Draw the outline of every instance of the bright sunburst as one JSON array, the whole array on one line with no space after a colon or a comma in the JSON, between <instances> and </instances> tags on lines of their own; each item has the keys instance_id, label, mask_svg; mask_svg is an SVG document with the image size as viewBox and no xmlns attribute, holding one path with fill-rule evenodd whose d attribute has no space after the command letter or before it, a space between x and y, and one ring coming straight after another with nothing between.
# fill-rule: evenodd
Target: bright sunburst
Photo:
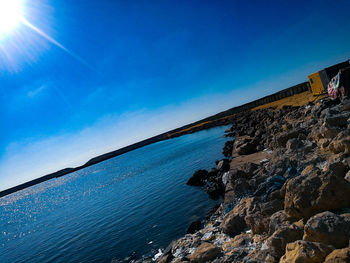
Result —
<instances>
[{"instance_id":1,"label":"bright sunburst","mask_svg":"<svg viewBox=\"0 0 350 263\"><path fill-rule=\"evenodd\" d=\"M0 38L9 33L17 26L20 24L23 16L23 0L0 0Z\"/></svg>"}]
</instances>

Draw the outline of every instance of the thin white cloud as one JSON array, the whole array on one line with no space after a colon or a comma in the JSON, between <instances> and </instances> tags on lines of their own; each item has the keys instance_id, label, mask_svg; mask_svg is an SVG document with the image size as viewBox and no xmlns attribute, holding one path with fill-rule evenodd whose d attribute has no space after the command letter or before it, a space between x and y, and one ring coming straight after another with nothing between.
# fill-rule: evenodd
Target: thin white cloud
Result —
<instances>
[{"instance_id":1,"label":"thin white cloud","mask_svg":"<svg viewBox=\"0 0 350 263\"><path fill-rule=\"evenodd\" d=\"M27 92L28 97L32 98L39 94L44 90L48 87L47 86L46 84L43 84L37 88L30 90Z\"/></svg>"}]
</instances>

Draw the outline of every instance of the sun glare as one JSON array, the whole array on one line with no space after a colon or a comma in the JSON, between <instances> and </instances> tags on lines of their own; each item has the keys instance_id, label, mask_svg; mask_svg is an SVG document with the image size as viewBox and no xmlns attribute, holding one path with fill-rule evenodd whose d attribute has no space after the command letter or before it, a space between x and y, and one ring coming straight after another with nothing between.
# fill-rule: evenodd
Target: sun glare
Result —
<instances>
[{"instance_id":1,"label":"sun glare","mask_svg":"<svg viewBox=\"0 0 350 263\"><path fill-rule=\"evenodd\" d=\"M11 32L15 27L19 25L22 19L23 13L23 0L0 0L0 37L4 36L6 34Z\"/></svg>"}]
</instances>

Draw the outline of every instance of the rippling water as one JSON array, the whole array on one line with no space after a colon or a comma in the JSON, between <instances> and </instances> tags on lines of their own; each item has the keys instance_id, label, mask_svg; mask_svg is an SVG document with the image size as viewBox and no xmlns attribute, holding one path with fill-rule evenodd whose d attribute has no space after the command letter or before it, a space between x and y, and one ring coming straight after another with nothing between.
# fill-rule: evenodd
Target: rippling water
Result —
<instances>
[{"instance_id":1,"label":"rippling water","mask_svg":"<svg viewBox=\"0 0 350 263\"><path fill-rule=\"evenodd\" d=\"M0 262L109 262L113 259L123 259L133 252L140 256L158 248L167 246L172 240L183 235L191 221L203 217L209 208L215 205L214 201L208 199L204 191L184 184L196 169L213 167L215 160L222 158L221 150L226 140L222 137L225 127L220 127L153 144L136 150L73 173L29 188L0 199Z\"/></svg>"}]
</instances>

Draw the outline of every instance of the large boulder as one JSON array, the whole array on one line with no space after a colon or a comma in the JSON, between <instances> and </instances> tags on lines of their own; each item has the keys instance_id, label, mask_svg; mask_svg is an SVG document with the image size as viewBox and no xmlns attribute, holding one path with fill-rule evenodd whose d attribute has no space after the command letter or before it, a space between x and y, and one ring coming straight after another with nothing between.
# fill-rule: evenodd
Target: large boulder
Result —
<instances>
[{"instance_id":1,"label":"large boulder","mask_svg":"<svg viewBox=\"0 0 350 263\"><path fill-rule=\"evenodd\" d=\"M287 244L285 253L283 257L281 258L280 263L319 263L323 262L327 255L332 252L334 248L330 246L321 243L317 243L306 241L299 240L292 243Z\"/></svg>"},{"instance_id":2,"label":"large boulder","mask_svg":"<svg viewBox=\"0 0 350 263\"><path fill-rule=\"evenodd\" d=\"M288 181L286 188L284 206L285 211L289 216L297 218L303 218L307 219L320 212L328 210L336 210L350 206L350 183L342 177L337 176L330 172L319 174L316 172L311 172L310 174L298 176Z\"/></svg>"},{"instance_id":3,"label":"large boulder","mask_svg":"<svg viewBox=\"0 0 350 263\"><path fill-rule=\"evenodd\" d=\"M350 263L350 247L345 247L347 248L333 250L326 258L324 262L327 263Z\"/></svg>"},{"instance_id":4,"label":"large boulder","mask_svg":"<svg viewBox=\"0 0 350 263\"><path fill-rule=\"evenodd\" d=\"M320 213L310 218L305 225L304 230L304 240L316 242L320 242L325 244L332 245L336 248L343 248L349 245L350 231L350 218L339 215L326 211L327 212Z\"/></svg>"},{"instance_id":5,"label":"large boulder","mask_svg":"<svg viewBox=\"0 0 350 263\"><path fill-rule=\"evenodd\" d=\"M267 245L269 249L269 253L275 260L275 262L279 262L279 260L283 255L285 253L285 249L287 244L301 239L303 235L303 229L293 224L288 227L284 227L280 228L273 233L267 240Z\"/></svg>"},{"instance_id":6,"label":"large boulder","mask_svg":"<svg viewBox=\"0 0 350 263\"><path fill-rule=\"evenodd\" d=\"M263 203L261 201L256 204L252 209L247 211L247 214L245 218L245 221L247 225L252 231L252 233L257 234L265 233L269 231L270 217L276 212L282 209L283 209L283 201L279 199L275 199L268 202Z\"/></svg>"},{"instance_id":7,"label":"large boulder","mask_svg":"<svg viewBox=\"0 0 350 263\"><path fill-rule=\"evenodd\" d=\"M205 242L201 244L190 257L190 261L194 263L202 263L210 261L216 258L219 253L220 253L220 249L214 245L210 243Z\"/></svg>"},{"instance_id":8,"label":"large boulder","mask_svg":"<svg viewBox=\"0 0 350 263\"><path fill-rule=\"evenodd\" d=\"M245 198L240 201L234 208L234 209L227 214L224 219L220 226L222 228L223 232L229 235L234 236L241 233L247 226L244 219L250 209L251 211L256 201L255 199L251 197L252 198Z\"/></svg>"}]
</instances>

